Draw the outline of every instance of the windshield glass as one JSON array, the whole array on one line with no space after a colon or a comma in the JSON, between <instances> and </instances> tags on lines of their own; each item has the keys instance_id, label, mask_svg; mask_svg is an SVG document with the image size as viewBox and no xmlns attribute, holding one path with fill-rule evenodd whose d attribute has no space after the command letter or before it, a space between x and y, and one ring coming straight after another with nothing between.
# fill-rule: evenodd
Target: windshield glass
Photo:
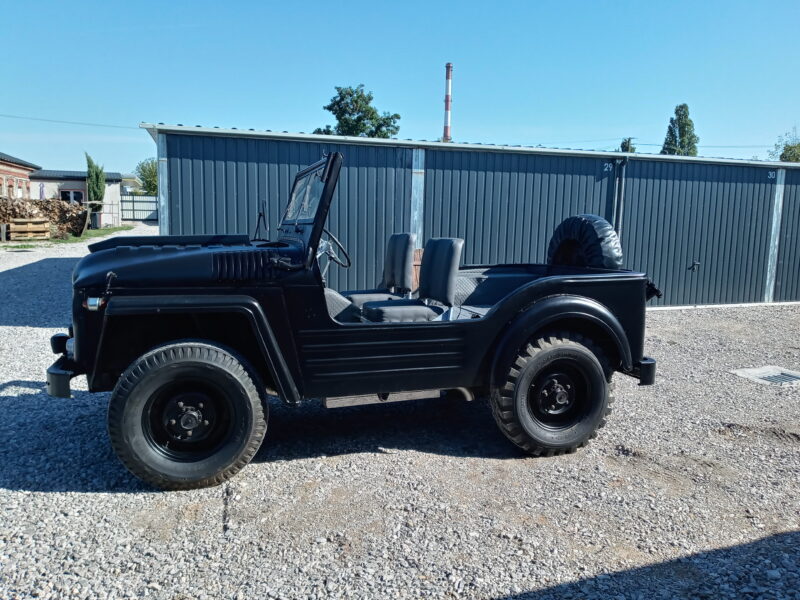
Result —
<instances>
[{"instance_id":1,"label":"windshield glass","mask_svg":"<svg viewBox=\"0 0 800 600\"><path fill-rule=\"evenodd\" d=\"M322 178L324 167L319 168L296 180L286 212L284 216L283 222L308 222L314 220L324 187L324 182Z\"/></svg>"}]
</instances>

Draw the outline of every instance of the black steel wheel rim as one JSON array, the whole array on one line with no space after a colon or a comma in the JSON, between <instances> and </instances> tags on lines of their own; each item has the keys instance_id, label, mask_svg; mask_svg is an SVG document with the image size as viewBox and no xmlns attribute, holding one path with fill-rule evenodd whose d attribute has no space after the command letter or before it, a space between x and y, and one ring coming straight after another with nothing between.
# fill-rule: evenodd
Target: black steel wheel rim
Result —
<instances>
[{"instance_id":1,"label":"black steel wheel rim","mask_svg":"<svg viewBox=\"0 0 800 600\"><path fill-rule=\"evenodd\" d=\"M151 396L142 415L144 436L151 447L164 456L172 460L190 462L201 460L212 455L229 441L235 420L235 404L224 390L212 382L193 380L178 380L162 386Z\"/></svg>"},{"instance_id":2,"label":"black steel wheel rim","mask_svg":"<svg viewBox=\"0 0 800 600\"><path fill-rule=\"evenodd\" d=\"M581 420L587 415L590 405L588 398L591 388L588 377L571 361L555 361L535 377L528 389L527 406L530 417L541 426L552 429L562 429L570 427Z\"/></svg>"}]
</instances>

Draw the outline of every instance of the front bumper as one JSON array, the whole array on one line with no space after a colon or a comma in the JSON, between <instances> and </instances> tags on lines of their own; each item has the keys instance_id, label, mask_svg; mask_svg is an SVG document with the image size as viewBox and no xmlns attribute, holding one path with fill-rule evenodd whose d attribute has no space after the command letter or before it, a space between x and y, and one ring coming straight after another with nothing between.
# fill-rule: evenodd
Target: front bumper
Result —
<instances>
[{"instance_id":1,"label":"front bumper","mask_svg":"<svg viewBox=\"0 0 800 600\"><path fill-rule=\"evenodd\" d=\"M52 336L50 342L52 351L57 354L62 354L47 370L46 381L46 386L47 392L50 396L62 398L71 398L70 382L72 378L79 374L78 365L75 363L67 349L67 340L70 338L64 334L57 334Z\"/></svg>"}]
</instances>

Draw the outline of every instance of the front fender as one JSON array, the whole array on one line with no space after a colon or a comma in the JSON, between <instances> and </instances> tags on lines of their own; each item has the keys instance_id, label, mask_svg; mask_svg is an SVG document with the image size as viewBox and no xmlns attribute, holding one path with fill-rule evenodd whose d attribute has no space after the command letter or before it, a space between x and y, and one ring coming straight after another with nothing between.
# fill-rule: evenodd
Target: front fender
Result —
<instances>
[{"instance_id":1,"label":"front fender","mask_svg":"<svg viewBox=\"0 0 800 600\"><path fill-rule=\"evenodd\" d=\"M119 316L191 313L238 313L244 315L251 326L278 392L284 401L294 404L300 401L300 394L267 318L256 299L246 295L206 295L200 296L154 295L152 296L112 296L106 305L103 331L98 347L98 357L102 351L105 342L106 322L109 318Z\"/></svg>"},{"instance_id":2,"label":"front fender","mask_svg":"<svg viewBox=\"0 0 800 600\"><path fill-rule=\"evenodd\" d=\"M491 382L493 386L505 379L505 371L512 362L521 347L537 333L560 321L566 320L575 321L584 321L595 329L600 328L618 351L622 367L626 371L630 371L633 367L631 351L625 331L618 320L608 308L596 301L586 297L570 295L557 295L542 299L529 306L511 321L496 348L491 370Z\"/></svg>"}]
</instances>

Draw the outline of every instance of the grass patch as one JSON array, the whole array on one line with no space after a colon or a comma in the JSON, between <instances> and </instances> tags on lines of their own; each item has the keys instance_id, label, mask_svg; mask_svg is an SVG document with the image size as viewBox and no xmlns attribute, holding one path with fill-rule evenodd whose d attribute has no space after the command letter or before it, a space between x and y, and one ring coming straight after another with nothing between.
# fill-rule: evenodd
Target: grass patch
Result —
<instances>
[{"instance_id":1,"label":"grass patch","mask_svg":"<svg viewBox=\"0 0 800 600\"><path fill-rule=\"evenodd\" d=\"M38 246L35 244L29 243L27 244L13 244L5 245L7 244L0 245L0 247L7 250L28 249L32 249Z\"/></svg>"},{"instance_id":2,"label":"grass patch","mask_svg":"<svg viewBox=\"0 0 800 600\"><path fill-rule=\"evenodd\" d=\"M91 239L104 237L113 233L132 230L134 227L131 225L122 225L124 226L102 228L98 229L91 229L86 231L82 237L76 237L71 235L64 239L53 239L49 242L60 244L69 243L76 243L86 241Z\"/></svg>"}]
</instances>

